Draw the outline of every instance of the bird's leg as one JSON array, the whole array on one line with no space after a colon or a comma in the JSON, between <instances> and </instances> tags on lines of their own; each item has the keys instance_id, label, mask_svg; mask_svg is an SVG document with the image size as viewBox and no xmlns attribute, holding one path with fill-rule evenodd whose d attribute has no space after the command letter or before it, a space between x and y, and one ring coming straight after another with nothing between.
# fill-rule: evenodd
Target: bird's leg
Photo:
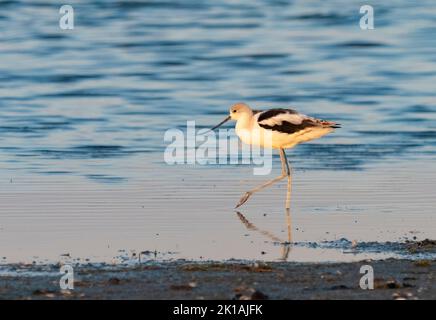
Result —
<instances>
[{"instance_id":1,"label":"bird's leg","mask_svg":"<svg viewBox=\"0 0 436 320\"><path fill-rule=\"evenodd\" d=\"M292 241L291 226L291 222L290 209L286 208L285 210L287 226L287 230L288 236L287 241L283 242L282 245L282 255L281 257L282 261L286 261L288 259L290 251L291 251Z\"/></svg>"},{"instance_id":2,"label":"bird's leg","mask_svg":"<svg viewBox=\"0 0 436 320\"><path fill-rule=\"evenodd\" d=\"M291 220L290 209L285 209L286 217L287 230L288 236L288 243L292 243L292 224Z\"/></svg>"},{"instance_id":3,"label":"bird's leg","mask_svg":"<svg viewBox=\"0 0 436 320\"><path fill-rule=\"evenodd\" d=\"M286 155L284 151L284 149L280 149L280 155L282 167L282 174L279 176L255 188L247 192L243 195L238 203L235 208L239 207L247 201L252 194L261 190L277 182L290 175L289 167L286 162Z\"/></svg>"},{"instance_id":4,"label":"bird's leg","mask_svg":"<svg viewBox=\"0 0 436 320\"><path fill-rule=\"evenodd\" d=\"M281 168L282 171L281 172L282 175L285 175L286 171L287 173L286 168L287 168L289 172L289 168L287 166L287 162L286 155L284 149L280 149Z\"/></svg>"},{"instance_id":5,"label":"bird's leg","mask_svg":"<svg viewBox=\"0 0 436 320\"><path fill-rule=\"evenodd\" d=\"M285 209L287 226L288 240L288 242L284 244L283 249L283 253L282 258L285 262L288 258L291 247L290 248L292 241L292 228L290 210L291 187L291 173L286 155L286 153L284 153L285 159L287 178L288 176L287 192Z\"/></svg>"},{"instance_id":6,"label":"bird's leg","mask_svg":"<svg viewBox=\"0 0 436 320\"><path fill-rule=\"evenodd\" d=\"M287 191L286 202L285 209L289 210L290 208L291 193L292 185L291 172L288 161L286 155L287 154L283 151L286 168L286 173L288 178Z\"/></svg>"}]
</instances>

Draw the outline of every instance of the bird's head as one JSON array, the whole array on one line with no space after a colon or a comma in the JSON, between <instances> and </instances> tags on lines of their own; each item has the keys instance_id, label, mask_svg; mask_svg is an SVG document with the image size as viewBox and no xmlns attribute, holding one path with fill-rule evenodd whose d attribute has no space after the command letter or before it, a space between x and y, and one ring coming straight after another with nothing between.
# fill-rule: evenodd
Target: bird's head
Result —
<instances>
[{"instance_id":1,"label":"bird's head","mask_svg":"<svg viewBox=\"0 0 436 320\"><path fill-rule=\"evenodd\" d=\"M236 121L245 115L252 115L252 111L250 107L247 104L243 103L237 103L233 105L232 105L229 111L230 114L221 122L217 125L215 126L210 130L213 130L219 127L225 123L230 120L234 120Z\"/></svg>"},{"instance_id":2,"label":"bird's head","mask_svg":"<svg viewBox=\"0 0 436 320\"><path fill-rule=\"evenodd\" d=\"M229 111L230 113L230 117L232 120L236 120L236 121L244 115L248 115L252 114L252 111L248 105L244 103L236 103L231 107Z\"/></svg>"}]
</instances>

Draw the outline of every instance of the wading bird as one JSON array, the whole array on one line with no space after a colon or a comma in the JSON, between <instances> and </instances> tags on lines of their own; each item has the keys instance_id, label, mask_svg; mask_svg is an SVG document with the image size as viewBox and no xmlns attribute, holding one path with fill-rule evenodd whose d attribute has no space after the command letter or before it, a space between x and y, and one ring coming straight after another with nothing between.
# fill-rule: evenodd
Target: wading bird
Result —
<instances>
[{"instance_id":1,"label":"wading bird","mask_svg":"<svg viewBox=\"0 0 436 320\"><path fill-rule=\"evenodd\" d=\"M236 206L237 209L248 200L251 195L281 180L288 176L288 191L286 203L286 208L289 209L290 205L291 181L291 173L287 159L285 149L289 149L300 143L319 138L331 132L336 128L341 127L336 123L307 116L291 109L273 109L262 111L252 110L247 104L241 103L236 103L230 109L230 115L217 125L210 130L214 130L230 120L237 120L235 130L241 141L247 144L260 146L266 148L279 149L282 167L282 171L281 175L245 193Z\"/></svg>"}]
</instances>

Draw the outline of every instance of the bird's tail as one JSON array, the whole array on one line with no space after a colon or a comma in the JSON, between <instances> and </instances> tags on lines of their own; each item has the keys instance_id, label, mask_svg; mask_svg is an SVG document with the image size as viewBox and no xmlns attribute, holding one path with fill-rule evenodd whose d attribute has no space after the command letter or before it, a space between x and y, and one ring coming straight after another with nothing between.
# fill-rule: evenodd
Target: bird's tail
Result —
<instances>
[{"instance_id":1,"label":"bird's tail","mask_svg":"<svg viewBox=\"0 0 436 320\"><path fill-rule=\"evenodd\" d=\"M335 129L337 128L341 128L341 124L331 121L321 120L320 122L323 127L327 128L331 128Z\"/></svg>"}]
</instances>

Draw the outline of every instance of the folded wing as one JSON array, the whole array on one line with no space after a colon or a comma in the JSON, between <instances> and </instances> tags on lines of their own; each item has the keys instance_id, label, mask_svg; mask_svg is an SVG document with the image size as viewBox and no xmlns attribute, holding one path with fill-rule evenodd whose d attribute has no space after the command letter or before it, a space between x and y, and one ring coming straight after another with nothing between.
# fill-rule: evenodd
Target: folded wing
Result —
<instances>
[{"instance_id":1,"label":"folded wing","mask_svg":"<svg viewBox=\"0 0 436 320\"><path fill-rule=\"evenodd\" d=\"M269 130L277 131L283 133L292 134L304 130L308 128L337 128L340 126L334 122L313 118L308 116L300 113L292 109L273 109L259 113L257 121L260 127Z\"/></svg>"}]
</instances>

